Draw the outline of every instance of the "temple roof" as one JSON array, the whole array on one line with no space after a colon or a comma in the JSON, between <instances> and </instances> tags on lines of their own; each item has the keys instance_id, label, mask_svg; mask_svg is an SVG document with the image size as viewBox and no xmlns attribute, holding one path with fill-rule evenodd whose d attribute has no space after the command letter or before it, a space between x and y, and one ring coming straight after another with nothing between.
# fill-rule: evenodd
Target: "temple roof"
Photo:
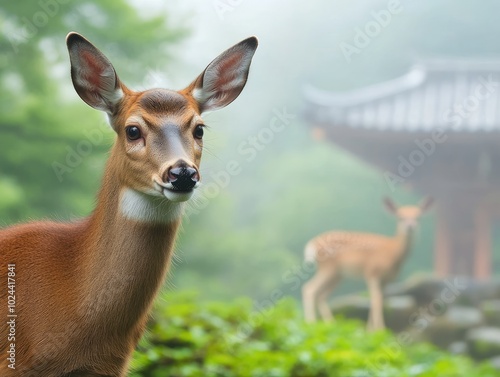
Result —
<instances>
[{"instance_id":1,"label":"temple roof","mask_svg":"<svg viewBox=\"0 0 500 377\"><path fill-rule=\"evenodd\" d=\"M346 92L331 92L309 86L305 88L306 110L306 119L317 125L377 130L382 131L416 132L429 131L435 129L443 129L454 132L500 131L500 60L434 59L417 64L405 75L385 82Z\"/></svg>"}]
</instances>

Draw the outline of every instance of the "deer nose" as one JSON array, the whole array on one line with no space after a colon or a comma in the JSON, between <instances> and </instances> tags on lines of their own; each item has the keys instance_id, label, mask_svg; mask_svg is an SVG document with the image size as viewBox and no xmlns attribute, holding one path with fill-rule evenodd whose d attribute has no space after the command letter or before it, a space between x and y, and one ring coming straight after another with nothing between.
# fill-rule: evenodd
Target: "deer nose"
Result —
<instances>
[{"instance_id":1,"label":"deer nose","mask_svg":"<svg viewBox=\"0 0 500 377\"><path fill-rule=\"evenodd\" d=\"M415 229L418 225L417 221L415 220L407 220L406 219L405 224L408 229Z\"/></svg>"},{"instance_id":2,"label":"deer nose","mask_svg":"<svg viewBox=\"0 0 500 377\"><path fill-rule=\"evenodd\" d=\"M187 191L193 189L199 180L199 174L196 168L191 167L184 163L180 163L168 168L163 177L163 181L167 183L171 183L174 189L181 191Z\"/></svg>"}]
</instances>

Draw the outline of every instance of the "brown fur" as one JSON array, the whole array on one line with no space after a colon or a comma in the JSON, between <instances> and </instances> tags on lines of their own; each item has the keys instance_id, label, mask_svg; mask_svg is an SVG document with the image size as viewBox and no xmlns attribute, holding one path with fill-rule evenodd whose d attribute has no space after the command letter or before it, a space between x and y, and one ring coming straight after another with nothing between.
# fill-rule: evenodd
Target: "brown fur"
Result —
<instances>
[{"instance_id":1,"label":"brown fur","mask_svg":"<svg viewBox=\"0 0 500 377\"><path fill-rule=\"evenodd\" d=\"M2 268L1 279L6 282L7 263L16 263L16 303L17 314L16 355L16 372L6 368L5 356L0 361L2 376L23 376L36 371L33 375L48 376L57 376L76 370L84 371L86 367L93 372L103 375L116 376L124 373L128 360L143 330L152 301L165 275L170 261L174 239L180 220L165 225L140 223L123 219L118 212L118 197L119 189L111 160L107 168L96 211L90 218L73 224L64 224L44 222L25 224L0 231L0 264ZM6 327L2 325L0 336L2 340L0 352L6 356ZM1 289L0 296L3 314L6 319L6 289Z\"/></svg>"}]
</instances>

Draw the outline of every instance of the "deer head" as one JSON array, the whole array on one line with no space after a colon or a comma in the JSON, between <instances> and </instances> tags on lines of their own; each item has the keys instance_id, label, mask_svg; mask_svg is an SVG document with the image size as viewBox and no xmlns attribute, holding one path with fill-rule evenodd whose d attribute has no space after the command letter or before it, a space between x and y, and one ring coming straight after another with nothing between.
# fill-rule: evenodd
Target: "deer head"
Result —
<instances>
[{"instance_id":1,"label":"deer head","mask_svg":"<svg viewBox=\"0 0 500 377\"><path fill-rule=\"evenodd\" d=\"M389 198L384 198L384 204L386 209L398 219L398 230L403 231L413 230L417 227L419 218L426 212L431 208L434 201L432 197L426 197L419 205L409 206L398 206Z\"/></svg>"},{"instance_id":2,"label":"deer head","mask_svg":"<svg viewBox=\"0 0 500 377\"><path fill-rule=\"evenodd\" d=\"M199 169L203 146L204 124L202 116L205 112L223 108L238 97L246 83L251 61L257 46L257 39L253 37L246 39L227 50L210 63L202 73L185 89L178 91L163 89L152 89L140 92L133 91L123 84L109 60L84 37L76 33L70 33L67 37L67 45L70 55L72 80L76 91L85 102L92 107L106 112L111 125L117 136L112 152L114 171L122 186L139 195L164 198L172 202L180 202L188 200L201 180Z\"/></svg>"}]
</instances>

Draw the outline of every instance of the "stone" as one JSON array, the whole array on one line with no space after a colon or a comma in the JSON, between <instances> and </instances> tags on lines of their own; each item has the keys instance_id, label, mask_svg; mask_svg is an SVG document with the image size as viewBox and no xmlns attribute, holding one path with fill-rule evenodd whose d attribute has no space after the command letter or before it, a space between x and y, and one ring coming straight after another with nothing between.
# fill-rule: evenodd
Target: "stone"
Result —
<instances>
[{"instance_id":1,"label":"stone","mask_svg":"<svg viewBox=\"0 0 500 377\"><path fill-rule=\"evenodd\" d=\"M436 345L444 349L448 348L455 342L463 340L469 330L483 325L484 321L482 314L479 309L459 306L451 306L446 312L441 315L427 315L422 317L428 319L428 325L424 330L424 338Z\"/></svg>"},{"instance_id":2,"label":"stone","mask_svg":"<svg viewBox=\"0 0 500 377\"><path fill-rule=\"evenodd\" d=\"M458 298L457 303L458 304L466 306L479 307L483 301L496 300L500 300L500 281L496 280L486 281L478 281L468 278L461 278L464 287L465 288L461 289L461 293Z\"/></svg>"},{"instance_id":3,"label":"stone","mask_svg":"<svg viewBox=\"0 0 500 377\"><path fill-rule=\"evenodd\" d=\"M486 324L492 326L496 327L500 327L500 300L488 300L481 303L480 308L482 312L485 319Z\"/></svg>"},{"instance_id":4,"label":"stone","mask_svg":"<svg viewBox=\"0 0 500 377\"><path fill-rule=\"evenodd\" d=\"M438 297L445 287L444 283L442 280L426 274L416 274L405 281L401 283L396 283L388 285L385 290L385 294L387 297L396 296L410 296L414 298L417 306L425 305L437 297Z\"/></svg>"},{"instance_id":5,"label":"stone","mask_svg":"<svg viewBox=\"0 0 500 377\"><path fill-rule=\"evenodd\" d=\"M493 365L493 366L495 369L500 371L500 356L499 356L497 357L496 357L489 359L490 364Z\"/></svg>"},{"instance_id":6,"label":"stone","mask_svg":"<svg viewBox=\"0 0 500 377\"><path fill-rule=\"evenodd\" d=\"M477 360L482 360L499 357L500 355L500 328L496 327L480 327L469 331L466 336L466 340L468 345L470 355Z\"/></svg>"},{"instance_id":7,"label":"stone","mask_svg":"<svg viewBox=\"0 0 500 377\"><path fill-rule=\"evenodd\" d=\"M396 332L402 331L408 327L410 323L410 316L416 311L417 307L415 299L411 296L407 295L398 296L388 297L384 299L384 317L386 325L388 328Z\"/></svg>"},{"instance_id":8,"label":"stone","mask_svg":"<svg viewBox=\"0 0 500 377\"><path fill-rule=\"evenodd\" d=\"M356 295L346 296L337 298L333 300L331 306L333 315L335 316L339 315L349 319L355 319L367 322L369 314L370 306L370 302L369 297L360 296Z\"/></svg>"},{"instance_id":9,"label":"stone","mask_svg":"<svg viewBox=\"0 0 500 377\"><path fill-rule=\"evenodd\" d=\"M456 355L467 355L468 353L468 347L466 342L464 341L456 341L452 343L451 343L448 348L448 352L449 352Z\"/></svg>"},{"instance_id":10,"label":"stone","mask_svg":"<svg viewBox=\"0 0 500 377\"><path fill-rule=\"evenodd\" d=\"M410 315L416 310L416 304L414 299L410 296L393 296L395 297L384 298L384 318L387 327L395 332L400 331L408 327ZM367 322L370 310L370 301L369 297L358 295L351 295L334 299L331 306L333 315L335 316L339 315L349 319L362 320L360 321Z\"/></svg>"},{"instance_id":11,"label":"stone","mask_svg":"<svg viewBox=\"0 0 500 377\"><path fill-rule=\"evenodd\" d=\"M476 307L483 301L500 299L500 280L493 280L484 282L465 277L450 277L446 279L440 279L428 274L417 274L412 276L404 282L391 284L385 289L385 295L390 296L409 295L414 298L418 306L426 305L433 300L443 298L458 305Z\"/></svg>"}]
</instances>

